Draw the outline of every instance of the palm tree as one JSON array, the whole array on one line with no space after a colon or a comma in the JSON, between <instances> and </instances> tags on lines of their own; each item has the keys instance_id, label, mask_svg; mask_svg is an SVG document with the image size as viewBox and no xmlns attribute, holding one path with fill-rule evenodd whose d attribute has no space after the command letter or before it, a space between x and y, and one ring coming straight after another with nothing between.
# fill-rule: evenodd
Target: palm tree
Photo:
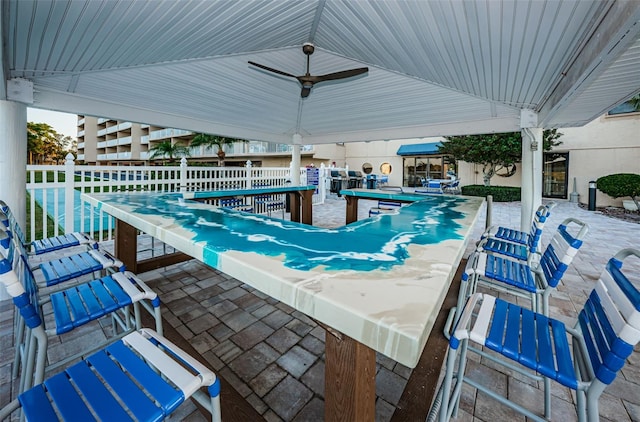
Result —
<instances>
[{"instance_id":1,"label":"palm tree","mask_svg":"<svg viewBox=\"0 0 640 422\"><path fill-rule=\"evenodd\" d=\"M197 133L191 141L190 146L192 148L202 146L209 148L217 147L218 166L223 166L226 154L223 149L224 145L231 145L238 142L247 142L246 140L231 138L224 137L216 135L207 134L201 133Z\"/></svg>"},{"instance_id":2,"label":"palm tree","mask_svg":"<svg viewBox=\"0 0 640 422\"><path fill-rule=\"evenodd\" d=\"M185 156L190 156L190 152L189 148L181 144L177 143L173 143L169 140L165 140L157 144L150 149L150 159L154 159L159 157L163 158L168 157L168 163L174 163L177 158Z\"/></svg>"}]
</instances>

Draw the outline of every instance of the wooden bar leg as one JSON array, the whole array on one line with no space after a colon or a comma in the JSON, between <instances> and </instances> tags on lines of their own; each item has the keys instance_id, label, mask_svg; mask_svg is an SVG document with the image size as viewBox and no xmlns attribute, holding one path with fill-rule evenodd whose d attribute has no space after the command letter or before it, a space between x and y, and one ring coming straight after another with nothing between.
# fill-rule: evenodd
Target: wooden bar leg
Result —
<instances>
[{"instance_id":1,"label":"wooden bar leg","mask_svg":"<svg viewBox=\"0 0 640 422\"><path fill-rule=\"evenodd\" d=\"M114 250L115 256L123 262L127 270L137 273L137 229L130 225L116 218Z\"/></svg>"},{"instance_id":2,"label":"wooden bar leg","mask_svg":"<svg viewBox=\"0 0 640 422\"><path fill-rule=\"evenodd\" d=\"M351 338L340 334L327 331L326 337L325 396L325 421L375 421L375 380L376 360L375 351Z\"/></svg>"},{"instance_id":3,"label":"wooden bar leg","mask_svg":"<svg viewBox=\"0 0 640 422\"><path fill-rule=\"evenodd\" d=\"M290 217L291 221L297 222L301 222L301 217L300 208L301 204L300 197L296 191L288 193L290 204Z\"/></svg>"},{"instance_id":4,"label":"wooden bar leg","mask_svg":"<svg viewBox=\"0 0 640 422\"><path fill-rule=\"evenodd\" d=\"M346 202L346 225L357 221L358 217L358 198L351 196L345 196Z\"/></svg>"},{"instance_id":5,"label":"wooden bar leg","mask_svg":"<svg viewBox=\"0 0 640 422\"><path fill-rule=\"evenodd\" d=\"M308 225L313 225L313 202L312 200L314 191L308 190L302 192L302 202L301 206L302 210L302 217L301 222Z\"/></svg>"}]
</instances>

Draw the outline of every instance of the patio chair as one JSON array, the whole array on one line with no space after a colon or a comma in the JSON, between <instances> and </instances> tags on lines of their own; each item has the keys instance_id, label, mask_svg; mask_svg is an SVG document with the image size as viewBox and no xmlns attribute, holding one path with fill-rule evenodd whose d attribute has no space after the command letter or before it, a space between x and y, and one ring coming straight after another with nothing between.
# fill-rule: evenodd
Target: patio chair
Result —
<instances>
[{"instance_id":1,"label":"patio chair","mask_svg":"<svg viewBox=\"0 0 640 422\"><path fill-rule=\"evenodd\" d=\"M219 206L224 208L241 211L248 212L253 212L253 206L244 203L243 199L237 198L233 198L227 198L219 200Z\"/></svg>"},{"instance_id":2,"label":"patio chair","mask_svg":"<svg viewBox=\"0 0 640 422\"><path fill-rule=\"evenodd\" d=\"M18 397L0 410L0 421L6 418L19 408L27 420L134 420L161 420L173 412L186 399L193 397L211 413L213 421L220 422L220 382L214 373L159 334L149 329L142 329L129 333L121 339L94 352L84 351L82 355L92 354L62 371L44 380L48 336L38 309L34 305L21 283L18 276L4 258L0 263L0 282L4 284L30 331L33 339L28 352L33 361L34 386L20 393ZM208 395L201 390L207 386Z\"/></svg>"},{"instance_id":3,"label":"patio chair","mask_svg":"<svg viewBox=\"0 0 640 422\"><path fill-rule=\"evenodd\" d=\"M414 193L425 194L443 194L444 192L442 186L442 185L439 181L431 180L427 180L423 187L418 189L415 189Z\"/></svg>"},{"instance_id":4,"label":"patio chair","mask_svg":"<svg viewBox=\"0 0 640 422\"><path fill-rule=\"evenodd\" d=\"M379 200L377 206L369 209L369 218L375 215L384 214L397 213L401 207L402 203L394 201L388 200Z\"/></svg>"},{"instance_id":5,"label":"patio chair","mask_svg":"<svg viewBox=\"0 0 640 422\"><path fill-rule=\"evenodd\" d=\"M556 206L556 202L549 202L548 204L540 206L534 215L530 232L528 233L505 227L499 226L492 226L486 229L477 245L477 250L482 251L505 255L515 259L526 261L531 265L534 258L539 258L539 246L544 226L551 213L551 210Z\"/></svg>"},{"instance_id":6,"label":"patio chair","mask_svg":"<svg viewBox=\"0 0 640 422\"><path fill-rule=\"evenodd\" d=\"M38 255L73 247L85 245L89 248L94 249L98 249L98 243L91 237L87 234L82 232L74 232L52 237L42 239L31 242L27 242L25 238L24 233L15 219L9 207L4 201L0 200L0 221L16 235L23 244L29 254Z\"/></svg>"},{"instance_id":7,"label":"patio chair","mask_svg":"<svg viewBox=\"0 0 640 422\"><path fill-rule=\"evenodd\" d=\"M444 185L443 187L443 191L444 193L453 194L461 194L460 183L460 179L456 179L449 183Z\"/></svg>"},{"instance_id":8,"label":"patio chair","mask_svg":"<svg viewBox=\"0 0 640 422\"><path fill-rule=\"evenodd\" d=\"M269 216L271 216L271 212L277 210L281 210L282 214L282 220L285 216L285 212L286 204L284 199L282 199L281 195L267 194L262 195L258 195L254 196L254 200L255 208L260 212L266 211ZM270 186L270 184L261 183L263 184L258 184L252 186L257 189Z\"/></svg>"},{"instance_id":9,"label":"patio chair","mask_svg":"<svg viewBox=\"0 0 640 422\"><path fill-rule=\"evenodd\" d=\"M466 303L450 339L445 376L438 401L440 422L456 416L463 381L533 420L549 420L551 416L550 379L575 391L578 420L599 421L598 400L605 388L612 382L640 339L640 292L633 284L640 287L640 279L636 273L633 280L623 270L623 261L630 256L640 257L640 249L623 249L610 259L579 315L575 327L569 328L562 322L483 293L474 293ZM477 353L484 359L488 359L521 374L544 382L544 419L530 410L532 406L513 402L465 372L469 351ZM491 352L470 346L469 341L483 347Z\"/></svg>"},{"instance_id":10,"label":"patio chair","mask_svg":"<svg viewBox=\"0 0 640 422\"><path fill-rule=\"evenodd\" d=\"M540 257L540 262L535 265L530 265L526 262L514 260L497 254L476 251L469 257L460 288L457 307L459 311L467 297L474 293L478 284L503 292L531 300L531 308L548 316L548 299L550 294L558 285L582 244L589 229L587 224L573 218L567 218L559 226L556 232Z\"/></svg>"},{"instance_id":11,"label":"patio chair","mask_svg":"<svg viewBox=\"0 0 640 422\"><path fill-rule=\"evenodd\" d=\"M60 256L62 251L56 251L57 258L35 264L32 270L39 272L38 285L41 287L52 287L68 281L81 281L80 277L109 270L113 270L122 272L126 270L123 263L108 252L100 249L90 249L83 252L67 254ZM27 262L31 262L29 259L30 255L21 240L13 235L13 231L7 230L4 226L0 224L0 231L16 239L13 243L20 253L25 256Z\"/></svg>"},{"instance_id":12,"label":"patio chair","mask_svg":"<svg viewBox=\"0 0 640 422\"><path fill-rule=\"evenodd\" d=\"M156 293L131 272L120 272L54 292L48 296L41 296L32 272L24 255L16 254L12 257L4 254L5 248L0 256L0 267L13 271L28 295L29 302L43 323L43 330L47 336L55 336L67 333L77 328L107 316L112 318L113 337L106 340L111 342L131 331L141 328L140 305L148 311L155 320L156 331L162 335L162 320L160 310L160 301ZM15 343L14 376L17 376L18 368L22 368L21 391L30 386L30 369L32 365L29 348L33 340L31 331L26 329L19 321L15 328ZM77 354L54 363L50 362L48 366L55 367L78 358ZM0 231L0 239L8 238L7 233ZM46 346L47 338L42 338L41 342ZM91 351L83 351L84 354Z\"/></svg>"}]
</instances>

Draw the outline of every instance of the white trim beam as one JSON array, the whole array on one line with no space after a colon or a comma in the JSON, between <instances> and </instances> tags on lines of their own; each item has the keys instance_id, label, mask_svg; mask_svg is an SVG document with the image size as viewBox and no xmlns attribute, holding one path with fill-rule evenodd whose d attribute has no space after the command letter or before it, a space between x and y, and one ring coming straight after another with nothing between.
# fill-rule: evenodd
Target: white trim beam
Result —
<instances>
[{"instance_id":1,"label":"white trim beam","mask_svg":"<svg viewBox=\"0 0 640 422\"><path fill-rule=\"evenodd\" d=\"M640 1L615 1L599 23L598 28L578 53L568 69L562 73L562 78L539 110L539 118L543 128L565 107L569 104L605 71L638 37L640 33ZM591 116L592 119L599 116Z\"/></svg>"}]
</instances>

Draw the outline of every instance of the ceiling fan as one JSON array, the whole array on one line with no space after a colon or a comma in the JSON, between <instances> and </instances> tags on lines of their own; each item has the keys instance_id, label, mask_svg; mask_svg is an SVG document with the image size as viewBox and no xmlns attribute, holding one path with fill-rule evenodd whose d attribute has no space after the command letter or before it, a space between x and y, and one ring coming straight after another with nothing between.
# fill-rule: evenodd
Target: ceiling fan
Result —
<instances>
[{"instance_id":1,"label":"ceiling fan","mask_svg":"<svg viewBox=\"0 0 640 422\"><path fill-rule=\"evenodd\" d=\"M326 81L348 78L368 72L368 67L358 68L331 73L323 75L319 75L315 76L310 74L309 70L310 56L314 51L314 45L310 43L305 43L302 48L304 53L307 57L306 75L296 76L286 72L271 68L267 66L250 61L248 63L252 65L271 72L285 76L294 78L298 80L302 86L301 97L308 97L314 84Z\"/></svg>"}]
</instances>

